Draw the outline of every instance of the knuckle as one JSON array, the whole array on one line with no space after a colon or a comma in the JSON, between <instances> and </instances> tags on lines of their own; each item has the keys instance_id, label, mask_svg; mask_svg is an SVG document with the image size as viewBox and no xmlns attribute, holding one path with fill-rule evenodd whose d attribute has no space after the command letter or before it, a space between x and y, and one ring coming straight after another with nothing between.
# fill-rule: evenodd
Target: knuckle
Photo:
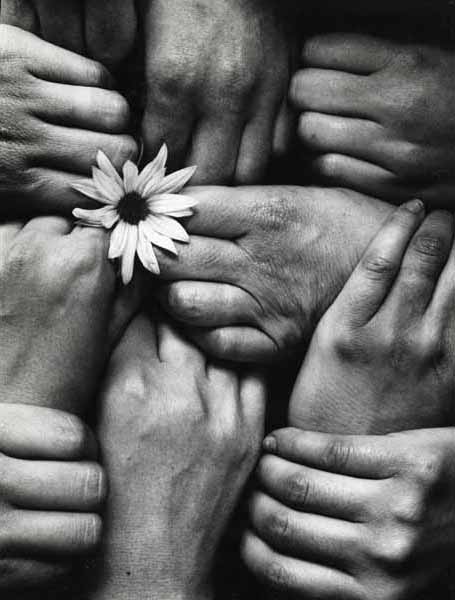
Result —
<instances>
[{"instance_id":1,"label":"knuckle","mask_svg":"<svg viewBox=\"0 0 455 600\"><path fill-rule=\"evenodd\" d=\"M102 115L107 125L111 128L122 127L127 125L130 119L130 108L128 102L122 95L117 92L109 92L108 101L104 103Z\"/></svg>"},{"instance_id":2,"label":"knuckle","mask_svg":"<svg viewBox=\"0 0 455 600\"><path fill-rule=\"evenodd\" d=\"M58 430L61 441L61 445L64 446L68 454L74 457L80 457L84 455L91 442L91 435L89 429L81 419L75 415L62 413L62 417Z\"/></svg>"},{"instance_id":3,"label":"knuckle","mask_svg":"<svg viewBox=\"0 0 455 600\"><path fill-rule=\"evenodd\" d=\"M430 262L434 262L434 259L440 260L445 250L446 245L444 244L442 239L436 235L427 235L419 234L414 237L412 244L413 249L421 258L429 260Z\"/></svg>"},{"instance_id":4,"label":"knuckle","mask_svg":"<svg viewBox=\"0 0 455 600\"><path fill-rule=\"evenodd\" d=\"M424 522L427 512L427 500L425 495L420 488L415 486L405 490L399 497L394 498L392 508L395 518L402 523L412 525L418 525Z\"/></svg>"},{"instance_id":5,"label":"knuckle","mask_svg":"<svg viewBox=\"0 0 455 600\"><path fill-rule=\"evenodd\" d=\"M264 230L272 232L280 231L291 222L294 222L298 215L298 209L293 200L288 199L275 194L273 195L268 195L264 198L256 202L254 209L256 219Z\"/></svg>"},{"instance_id":6,"label":"knuckle","mask_svg":"<svg viewBox=\"0 0 455 600\"><path fill-rule=\"evenodd\" d=\"M291 577L288 571L280 561L276 558L268 560L270 561L265 565L263 577L268 584L274 589L279 590L284 590L288 589L291 585Z\"/></svg>"},{"instance_id":7,"label":"knuckle","mask_svg":"<svg viewBox=\"0 0 455 600\"><path fill-rule=\"evenodd\" d=\"M107 487L107 483L104 469L99 464L88 464L81 473L79 485L85 502L96 507L100 505L105 499Z\"/></svg>"},{"instance_id":8,"label":"knuckle","mask_svg":"<svg viewBox=\"0 0 455 600\"><path fill-rule=\"evenodd\" d=\"M245 67L244 63L241 59L237 60L235 56L231 56L221 62L217 71L217 87L219 92L234 99L240 100L249 97L250 93L254 86L254 80L250 70Z\"/></svg>"},{"instance_id":9,"label":"knuckle","mask_svg":"<svg viewBox=\"0 0 455 600\"><path fill-rule=\"evenodd\" d=\"M271 539L278 540L288 537L291 527L289 516L285 510L279 510L277 511L272 511L263 517L263 527Z\"/></svg>"},{"instance_id":10,"label":"knuckle","mask_svg":"<svg viewBox=\"0 0 455 600\"><path fill-rule=\"evenodd\" d=\"M391 277L396 273L398 266L397 262L383 255L375 253L367 253L361 261L361 266L368 278L374 280L379 280Z\"/></svg>"},{"instance_id":11,"label":"knuckle","mask_svg":"<svg viewBox=\"0 0 455 600\"><path fill-rule=\"evenodd\" d=\"M324 465L329 469L327 470L341 471L349 464L354 450L351 444L347 442L342 438L338 437L334 437L327 445L323 452L322 460Z\"/></svg>"},{"instance_id":12,"label":"knuckle","mask_svg":"<svg viewBox=\"0 0 455 600\"><path fill-rule=\"evenodd\" d=\"M77 526L74 533L75 541L75 545L83 551L88 552L94 551L100 544L102 536L102 520L98 514L89 514L84 517Z\"/></svg>"},{"instance_id":13,"label":"knuckle","mask_svg":"<svg viewBox=\"0 0 455 600\"><path fill-rule=\"evenodd\" d=\"M308 503L310 497L311 485L307 477L306 477L301 473L295 473L289 477L286 483L286 490L290 503L299 507L305 507Z\"/></svg>"},{"instance_id":14,"label":"knuckle","mask_svg":"<svg viewBox=\"0 0 455 600\"><path fill-rule=\"evenodd\" d=\"M373 543L373 553L374 557L379 563L383 564L387 567L397 570L404 569L413 558L418 547L418 537L415 532L409 529L403 529L399 531L396 530L392 533L383 537L379 536Z\"/></svg>"},{"instance_id":15,"label":"knuckle","mask_svg":"<svg viewBox=\"0 0 455 600\"><path fill-rule=\"evenodd\" d=\"M434 448L424 450L420 449L417 456L414 456L409 466L412 480L424 491L430 493L444 481L444 475L446 471L446 458L442 452L439 452Z\"/></svg>"}]
</instances>

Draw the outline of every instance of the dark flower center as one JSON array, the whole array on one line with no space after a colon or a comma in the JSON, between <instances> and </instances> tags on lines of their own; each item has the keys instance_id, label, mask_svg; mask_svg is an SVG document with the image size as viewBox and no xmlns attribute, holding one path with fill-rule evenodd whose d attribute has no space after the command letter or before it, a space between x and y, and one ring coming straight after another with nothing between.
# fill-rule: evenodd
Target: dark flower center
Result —
<instances>
[{"instance_id":1,"label":"dark flower center","mask_svg":"<svg viewBox=\"0 0 455 600\"><path fill-rule=\"evenodd\" d=\"M150 212L148 208L146 200L136 192L130 192L123 197L119 202L116 208L119 215L120 219L130 224L136 225L147 217Z\"/></svg>"}]
</instances>

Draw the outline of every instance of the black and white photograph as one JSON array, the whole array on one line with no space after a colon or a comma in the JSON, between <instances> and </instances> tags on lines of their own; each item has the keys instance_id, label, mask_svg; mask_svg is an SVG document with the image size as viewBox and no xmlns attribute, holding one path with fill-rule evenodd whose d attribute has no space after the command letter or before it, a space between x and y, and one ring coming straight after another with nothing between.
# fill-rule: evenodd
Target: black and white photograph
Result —
<instances>
[{"instance_id":1,"label":"black and white photograph","mask_svg":"<svg viewBox=\"0 0 455 600\"><path fill-rule=\"evenodd\" d=\"M0 600L455 600L455 0L0 0Z\"/></svg>"}]
</instances>

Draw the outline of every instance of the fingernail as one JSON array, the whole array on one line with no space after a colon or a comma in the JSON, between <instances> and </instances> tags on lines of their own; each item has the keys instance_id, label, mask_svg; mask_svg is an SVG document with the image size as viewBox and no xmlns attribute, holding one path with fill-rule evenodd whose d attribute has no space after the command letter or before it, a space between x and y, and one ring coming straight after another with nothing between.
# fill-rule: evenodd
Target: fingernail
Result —
<instances>
[{"instance_id":1,"label":"fingernail","mask_svg":"<svg viewBox=\"0 0 455 600\"><path fill-rule=\"evenodd\" d=\"M405 204L406 209L410 212L416 214L417 214L421 213L424 209L424 204L421 200L417 199L413 199Z\"/></svg>"},{"instance_id":2,"label":"fingernail","mask_svg":"<svg viewBox=\"0 0 455 600\"><path fill-rule=\"evenodd\" d=\"M271 453L275 453L277 449L277 443L276 439L273 435L269 435L264 439L263 444L263 451Z\"/></svg>"}]
</instances>

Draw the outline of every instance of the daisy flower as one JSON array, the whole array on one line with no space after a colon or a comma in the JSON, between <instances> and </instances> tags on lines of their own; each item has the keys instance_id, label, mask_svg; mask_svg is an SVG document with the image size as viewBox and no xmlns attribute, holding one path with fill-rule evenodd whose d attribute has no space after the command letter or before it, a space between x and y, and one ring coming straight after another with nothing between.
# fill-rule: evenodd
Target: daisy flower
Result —
<instances>
[{"instance_id":1,"label":"daisy flower","mask_svg":"<svg viewBox=\"0 0 455 600\"><path fill-rule=\"evenodd\" d=\"M132 280L136 253L145 268L155 274L159 274L160 270L153 246L161 248L175 255L179 254L174 241L189 243L189 236L183 227L176 219L191 216L198 201L179 193L195 173L196 167L185 168L166 176L167 146L163 145L155 159L140 172L134 162L128 161L123 165L123 179L119 174L107 156L100 150L97 154L97 167L92 167L92 178L72 186L82 194L101 203L103 207L92 210L77 208L72 212L81 224L94 227L102 227L111 231L108 259L120 259L122 281L126 285Z\"/></svg>"}]
</instances>

